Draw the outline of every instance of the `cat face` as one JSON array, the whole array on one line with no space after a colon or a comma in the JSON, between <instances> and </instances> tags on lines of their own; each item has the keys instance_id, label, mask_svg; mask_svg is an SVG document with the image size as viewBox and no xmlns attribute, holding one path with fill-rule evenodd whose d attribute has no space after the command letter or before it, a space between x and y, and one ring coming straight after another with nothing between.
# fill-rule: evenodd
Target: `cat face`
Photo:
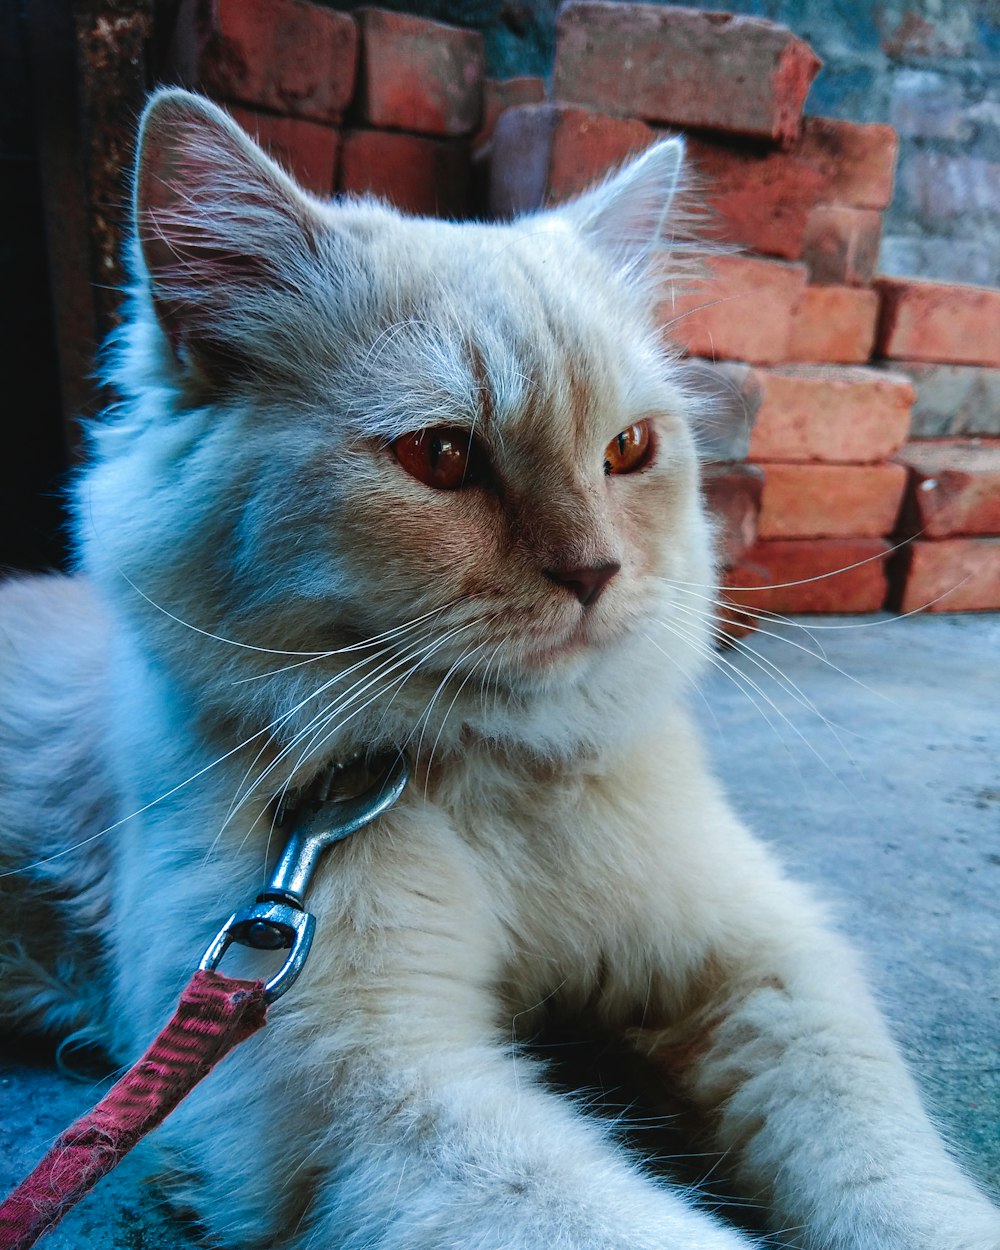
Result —
<instances>
[{"instance_id":1,"label":"cat face","mask_svg":"<svg viewBox=\"0 0 1000 1250\"><path fill-rule=\"evenodd\" d=\"M642 701L696 664L703 624L688 618L691 642L674 648L657 623L669 604L669 582L708 583L707 543L686 416L690 402L650 322L664 213L676 182L679 147L662 143L600 190L561 210L501 226L408 219L374 202L319 203L302 193L213 106L182 92L163 92L147 109L136 179L137 291L111 376L124 398L119 419L99 430L82 516L87 563L137 618L157 649L208 700L233 701L235 681L256 716L279 715L327 681L356 733L400 737L450 707L453 731L569 739L608 719L610 702ZM231 650L172 619L245 645Z\"/></svg>"}]
</instances>

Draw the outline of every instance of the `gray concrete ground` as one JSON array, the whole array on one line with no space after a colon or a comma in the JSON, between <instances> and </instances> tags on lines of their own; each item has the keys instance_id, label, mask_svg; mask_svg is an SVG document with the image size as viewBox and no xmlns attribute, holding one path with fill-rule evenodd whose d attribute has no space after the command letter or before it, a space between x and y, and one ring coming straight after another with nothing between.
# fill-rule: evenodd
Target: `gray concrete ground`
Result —
<instances>
[{"instance_id":1,"label":"gray concrete ground","mask_svg":"<svg viewBox=\"0 0 1000 1250\"><path fill-rule=\"evenodd\" d=\"M996 1198L1000 1191L1000 615L907 618L802 618L802 628L774 627L775 638L757 634L724 655L706 688L702 715L710 746L739 808L760 833L779 847L797 876L815 883L865 953L879 997L930 1105L971 1171ZM49 1250L181 1250L199 1244L168 1217L143 1179L150 1158L141 1148L42 1243ZM68 1082L45 1066L20 1059L0 1068L0 1192L11 1188L58 1131L93 1101L98 1089Z\"/></svg>"}]
</instances>

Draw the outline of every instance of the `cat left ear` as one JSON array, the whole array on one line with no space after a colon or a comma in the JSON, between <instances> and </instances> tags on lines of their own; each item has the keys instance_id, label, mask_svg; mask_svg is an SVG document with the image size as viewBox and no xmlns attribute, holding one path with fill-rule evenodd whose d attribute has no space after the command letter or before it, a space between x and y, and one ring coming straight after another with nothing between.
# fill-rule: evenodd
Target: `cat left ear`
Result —
<instances>
[{"instance_id":1,"label":"cat left ear","mask_svg":"<svg viewBox=\"0 0 1000 1250\"><path fill-rule=\"evenodd\" d=\"M684 160L683 138L675 137L656 143L601 184L584 194L561 211L595 247L609 257L618 269L627 275L645 275L658 255L673 242L673 220L678 190L681 185Z\"/></svg>"},{"instance_id":2,"label":"cat left ear","mask_svg":"<svg viewBox=\"0 0 1000 1250\"><path fill-rule=\"evenodd\" d=\"M134 196L134 220L139 253L157 317L179 359L238 356L238 335L252 300L245 300L241 316L232 315L241 292L250 294L258 309L287 286L293 285L310 250L315 217L307 196L240 130L228 115L205 98L172 87L153 94L140 125Z\"/></svg>"}]
</instances>

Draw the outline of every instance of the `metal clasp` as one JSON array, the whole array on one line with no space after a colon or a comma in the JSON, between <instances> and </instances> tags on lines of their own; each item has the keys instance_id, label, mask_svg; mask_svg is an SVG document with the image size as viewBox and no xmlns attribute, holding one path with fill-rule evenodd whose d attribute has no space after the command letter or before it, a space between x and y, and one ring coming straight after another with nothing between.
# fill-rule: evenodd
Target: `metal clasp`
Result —
<instances>
[{"instance_id":1,"label":"metal clasp","mask_svg":"<svg viewBox=\"0 0 1000 1250\"><path fill-rule=\"evenodd\" d=\"M410 778L410 768L405 754L395 753L380 781L359 796L338 800L323 799L294 827L268 883L253 905L234 912L209 946L199 965L199 970L214 970L233 942L259 950L287 949L289 954L279 971L265 985L265 999L269 1005L286 992L299 975L311 948L316 923L315 917L304 909L305 895L323 852L380 817L398 800Z\"/></svg>"}]
</instances>

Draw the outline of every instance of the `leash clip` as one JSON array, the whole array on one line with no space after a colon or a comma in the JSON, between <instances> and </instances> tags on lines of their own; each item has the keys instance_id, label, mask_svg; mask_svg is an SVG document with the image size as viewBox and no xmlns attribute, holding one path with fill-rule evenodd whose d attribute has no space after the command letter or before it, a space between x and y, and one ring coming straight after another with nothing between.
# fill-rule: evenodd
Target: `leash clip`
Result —
<instances>
[{"instance_id":1,"label":"leash clip","mask_svg":"<svg viewBox=\"0 0 1000 1250\"><path fill-rule=\"evenodd\" d=\"M377 819L396 802L409 780L410 770L406 756L399 751L388 764L380 781L360 795L332 801L323 792L314 799L314 810L295 826L264 891L258 895L255 903L234 913L209 945L198 967L202 971L214 971L233 942L259 950L287 949L289 953L281 968L264 986L265 1001L270 1004L286 992L300 974L310 950L316 925L315 917L305 909L305 896L323 852Z\"/></svg>"}]
</instances>

